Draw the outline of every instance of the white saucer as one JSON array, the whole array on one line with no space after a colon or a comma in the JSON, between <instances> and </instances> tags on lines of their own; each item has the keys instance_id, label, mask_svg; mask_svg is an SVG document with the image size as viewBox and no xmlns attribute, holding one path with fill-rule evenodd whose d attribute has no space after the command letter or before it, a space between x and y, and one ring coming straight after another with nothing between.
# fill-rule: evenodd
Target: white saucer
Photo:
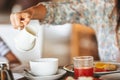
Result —
<instances>
[{"instance_id":1,"label":"white saucer","mask_svg":"<svg viewBox=\"0 0 120 80\"><path fill-rule=\"evenodd\" d=\"M66 75L66 71L62 69L58 69L58 70L57 74L48 76L32 76L27 73L25 73L25 77L31 80L55 80L61 78L65 73Z\"/></svg>"}]
</instances>

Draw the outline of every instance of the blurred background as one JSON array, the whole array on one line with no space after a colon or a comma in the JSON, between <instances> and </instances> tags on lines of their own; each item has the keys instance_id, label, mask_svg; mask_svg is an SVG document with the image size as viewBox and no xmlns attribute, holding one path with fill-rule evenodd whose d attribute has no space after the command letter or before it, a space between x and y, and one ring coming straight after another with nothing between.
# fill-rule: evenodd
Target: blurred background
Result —
<instances>
[{"instance_id":1,"label":"blurred background","mask_svg":"<svg viewBox=\"0 0 120 80\"><path fill-rule=\"evenodd\" d=\"M54 25L44 26L44 27L41 25L36 21L31 22L30 24L32 24L34 26L39 26L40 30L39 32L40 35L39 40L40 38L39 46L39 50L38 48L32 51L28 52L24 54L15 49L14 45L14 36L16 36L18 32L14 29L12 29L12 26L10 22L10 14L16 12L18 12L25 9L37 4L40 2L46 2L51 0L0 0L0 37L2 37L5 42L12 51L17 57L21 61L24 63L28 62L31 59L41 57L56 57L60 59L60 64L58 65L62 65L69 64L70 60L69 57L70 59L70 41L71 29L71 25L69 24L53 26Z\"/></svg>"},{"instance_id":2,"label":"blurred background","mask_svg":"<svg viewBox=\"0 0 120 80\"><path fill-rule=\"evenodd\" d=\"M86 55L92 55L97 60L99 59L98 54L98 49L97 45L96 36L94 30L88 27L87 28L83 26L79 25L72 26L71 24L58 25L54 25L44 26L40 25L38 21L35 21L31 22L32 25L36 27L38 26L40 28L38 28L40 33L39 40L41 42L37 43L39 44L36 49L30 52L28 52L24 54L16 50L13 44L14 41L13 40L15 35L17 35L18 31L17 31L14 29L13 29L9 18L11 13L20 11L30 7L39 3L40 2L44 2L49 1L51 0L0 0L0 37L2 37L5 42L17 57L20 61L24 63L29 61L30 59L42 57L55 57L59 58L59 65L64 66L62 65L70 64L73 56ZM56 1L58 0L54 0L52 1Z\"/></svg>"}]
</instances>

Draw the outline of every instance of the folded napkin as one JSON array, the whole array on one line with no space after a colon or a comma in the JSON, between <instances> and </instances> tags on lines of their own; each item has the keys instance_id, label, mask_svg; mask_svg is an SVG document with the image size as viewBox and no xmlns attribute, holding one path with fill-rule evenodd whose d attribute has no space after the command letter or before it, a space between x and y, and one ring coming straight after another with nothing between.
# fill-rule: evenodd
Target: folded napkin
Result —
<instances>
[{"instance_id":1,"label":"folded napkin","mask_svg":"<svg viewBox=\"0 0 120 80\"><path fill-rule=\"evenodd\" d=\"M18 73L13 73L14 79L17 80L24 77L22 74Z\"/></svg>"}]
</instances>

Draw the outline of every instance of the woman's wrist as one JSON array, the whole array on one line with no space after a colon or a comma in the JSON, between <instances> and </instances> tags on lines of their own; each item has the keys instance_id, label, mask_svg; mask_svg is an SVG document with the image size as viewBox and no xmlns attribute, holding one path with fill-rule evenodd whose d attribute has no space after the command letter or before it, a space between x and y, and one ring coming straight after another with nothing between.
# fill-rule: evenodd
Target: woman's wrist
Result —
<instances>
[{"instance_id":1,"label":"woman's wrist","mask_svg":"<svg viewBox=\"0 0 120 80\"><path fill-rule=\"evenodd\" d=\"M30 14L32 19L36 19L43 20L45 18L47 11L46 7L44 5L40 4L41 5L37 5L30 8L29 11Z\"/></svg>"},{"instance_id":2,"label":"woman's wrist","mask_svg":"<svg viewBox=\"0 0 120 80\"><path fill-rule=\"evenodd\" d=\"M31 20L34 16L33 17L34 11L33 7L30 7L30 8L23 10L22 13L26 13L30 15L31 16Z\"/></svg>"}]
</instances>

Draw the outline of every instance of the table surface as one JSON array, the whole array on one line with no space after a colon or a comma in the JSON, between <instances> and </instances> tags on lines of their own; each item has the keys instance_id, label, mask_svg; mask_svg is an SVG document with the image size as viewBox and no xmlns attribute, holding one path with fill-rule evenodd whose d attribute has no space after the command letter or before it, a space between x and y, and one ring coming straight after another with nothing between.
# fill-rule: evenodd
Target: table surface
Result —
<instances>
[{"instance_id":1,"label":"table surface","mask_svg":"<svg viewBox=\"0 0 120 80\"><path fill-rule=\"evenodd\" d=\"M16 79L19 80L30 80L26 78L26 76L25 78L23 74L24 72L20 70L24 69L28 69L28 67L22 66L17 68L15 69L17 69L15 73L14 71L13 74L18 72L18 74L22 74L22 77ZM74 77L74 73L72 72L67 71L65 75L64 75L59 79L57 80L64 80L69 76ZM101 75L94 75L95 78L99 78ZM59 69L63 69L63 66L60 66ZM14 77L16 77L15 74ZM96 79L96 80L97 80L98 79Z\"/></svg>"},{"instance_id":2,"label":"table surface","mask_svg":"<svg viewBox=\"0 0 120 80\"><path fill-rule=\"evenodd\" d=\"M67 71L65 75L64 75L59 79L57 80L64 80L69 76L74 77L74 73ZM27 77L23 77L21 78L16 80L30 80L26 78ZM96 79L94 80L99 80L97 79L101 76L99 75L94 75ZM61 69L63 69L62 67Z\"/></svg>"}]
</instances>

